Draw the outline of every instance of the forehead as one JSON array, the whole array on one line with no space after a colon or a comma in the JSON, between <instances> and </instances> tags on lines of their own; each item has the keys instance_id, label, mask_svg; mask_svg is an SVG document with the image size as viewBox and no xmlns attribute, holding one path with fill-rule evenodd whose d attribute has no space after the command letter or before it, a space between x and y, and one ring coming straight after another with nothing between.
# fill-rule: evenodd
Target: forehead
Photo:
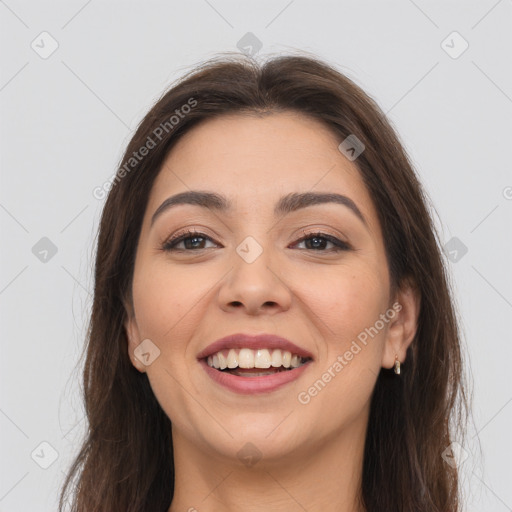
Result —
<instances>
[{"instance_id":1,"label":"forehead","mask_svg":"<svg viewBox=\"0 0 512 512\"><path fill-rule=\"evenodd\" d=\"M333 192L349 196L359 207L371 225L376 222L376 216L372 202L356 166L346 158L338 149L341 140L321 122L299 113L285 112L262 116L248 115L226 115L203 122L186 133L176 144L166 158L153 186L148 204L148 215L152 214L165 199L173 194L199 189L220 192L230 200L236 211L258 209L262 212L271 210L280 197L291 192Z\"/></svg>"}]
</instances>

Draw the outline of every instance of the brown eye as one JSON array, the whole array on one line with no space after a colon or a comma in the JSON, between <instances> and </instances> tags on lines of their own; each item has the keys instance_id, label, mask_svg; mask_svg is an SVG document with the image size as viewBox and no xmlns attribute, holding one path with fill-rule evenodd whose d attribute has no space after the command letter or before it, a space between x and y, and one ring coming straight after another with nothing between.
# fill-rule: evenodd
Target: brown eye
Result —
<instances>
[{"instance_id":1,"label":"brown eye","mask_svg":"<svg viewBox=\"0 0 512 512\"><path fill-rule=\"evenodd\" d=\"M311 250L323 252L336 252L350 249L350 246L346 243L333 236L319 232L307 234L295 243L307 242L307 246L306 249ZM325 250L325 245L330 243L335 247L330 249Z\"/></svg>"},{"instance_id":2,"label":"brown eye","mask_svg":"<svg viewBox=\"0 0 512 512\"><path fill-rule=\"evenodd\" d=\"M211 238L202 233L194 231L188 231L184 234L180 234L170 239L163 244L162 249L169 252L174 251L183 251L198 250L205 249L204 245L205 241L209 240L212 241ZM179 244L183 242L185 247L181 248L177 248L178 243Z\"/></svg>"}]
</instances>

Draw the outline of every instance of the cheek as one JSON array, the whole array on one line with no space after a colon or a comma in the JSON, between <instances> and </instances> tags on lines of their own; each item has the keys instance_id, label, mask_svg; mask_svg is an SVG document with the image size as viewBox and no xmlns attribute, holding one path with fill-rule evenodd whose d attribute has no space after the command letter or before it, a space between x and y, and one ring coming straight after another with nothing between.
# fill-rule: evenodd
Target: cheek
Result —
<instances>
[{"instance_id":1,"label":"cheek","mask_svg":"<svg viewBox=\"0 0 512 512\"><path fill-rule=\"evenodd\" d=\"M315 315L321 320L322 328L329 350L340 350L366 328L374 325L380 314L385 312L388 302L388 282L378 267L365 264L359 264L345 267L341 267L322 276L315 276L315 286L309 280L302 285L301 294L304 298L305 303L314 310Z\"/></svg>"},{"instance_id":2,"label":"cheek","mask_svg":"<svg viewBox=\"0 0 512 512\"><path fill-rule=\"evenodd\" d=\"M196 401L190 399L190 393L197 394L190 382L190 378L184 359L191 357L189 342L201 318L201 298L205 299L205 293L212 286L194 272L173 271L166 263L152 263L148 261L135 272L133 284L134 305L141 337L150 339L157 345L160 351L159 357L147 368L147 374L155 397L172 422L182 431L188 431L193 436L191 417L197 416Z\"/></svg>"},{"instance_id":3,"label":"cheek","mask_svg":"<svg viewBox=\"0 0 512 512\"><path fill-rule=\"evenodd\" d=\"M340 424L347 424L359 416L368 404L380 369L385 336L387 332L387 325L377 331L372 330L381 315L386 312L388 303L388 281L377 267L362 265L357 267L353 266L332 274L315 292L309 303L315 306L314 314L321 320L317 323L322 335L323 353L320 359L319 365L297 397L304 416L304 430L318 427L318 418L322 417L322 428L327 431L338 428ZM305 286L303 292L311 294L312 286Z\"/></svg>"},{"instance_id":4,"label":"cheek","mask_svg":"<svg viewBox=\"0 0 512 512\"><path fill-rule=\"evenodd\" d=\"M158 345L163 350L169 350L167 340L172 339L178 341L187 337L185 333L194 320L194 310L200 307L200 301L204 294L203 288L200 284L201 280L196 272L171 271L169 266L147 262L142 264L134 276L133 286L134 306L141 335L159 341ZM177 347L180 343L173 343L172 347Z\"/></svg>"}]
</instances>

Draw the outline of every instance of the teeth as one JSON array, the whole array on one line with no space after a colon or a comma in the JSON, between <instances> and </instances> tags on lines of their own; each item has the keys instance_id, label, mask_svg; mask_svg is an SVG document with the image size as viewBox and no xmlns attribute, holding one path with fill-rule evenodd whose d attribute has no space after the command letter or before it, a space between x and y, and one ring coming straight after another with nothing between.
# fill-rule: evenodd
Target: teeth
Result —
<instances>
[{"instance_id":1,"label":"teeth","mask_svg":"<svg viewBox=\"0 0 512 512\"><path fill-rule=\"evenodd\" d=\"M230 349L228 353L227 360L227 367L231 369L238 367L238 356L235 350L234 349ZM211 366L212 366L209 362L207 363Z\"/></svg>"},{"instance_id":2,"label":"teeth","mask_svg":"<svg viewBox=\"0 0 512 512\"><path fill-rule=\"evenodd\" d=\"M254 367L257 368L270 368L271 364L271 357L269 351L266 349L261 349L257 350L256 355L254 359Z\"/></svg>"},{"instance_id":3,"label":"teeth","mask_svg":"<svg viewBox=\"0 0 512 512\"><path fill-rule=\"evenodd\" d=\"M282 354L280 349L274 349L272 353L272 367L281 367L282 365Z\"/></svg>"},{"instance_id":4,"label":"teeth","mask_svg":"<svg viewBox=\"0 0 512 512\"><path fill-rule=\"evenodd\" d=\"M221 370L227 368L227 359L222 352L217 353L217 354L219 362L219 366Z\"/></svg>"},{"instance_id":5,"label":"teeth","mask_svg":"<svg viewBox=\"0 0 512 512\"><path fill-rule=\"evenodd\" d=\"M211 367L222 370L240 368L248 369L255 368L265 369L272 368L296 368L305 362L299 355L284 350L276 349L271 350L265 349L252 350L247 348L237 349L232 349L221 351L215 354L210 355L207 359L207 364Z\"/></svg>"},{"instance_id":6,"label":"teeth","mask_svg":"<svg viewBox=\"0 0 512 512\"><path fill-rule=\"evenodd\" d=\"M293 368L299 367L301 358L299 356L295 355L294 354L291 358L291 367L295 367ZM215 362L215 357L214 360Z\"/></svg>"},{"instance_id":7,"label":"teeth","mask_svg":"<svg viewBox=\"0 0 512 512\"><path fill-rule=\"evenodd\" d=\"M239 355L239 359L238 366L241 368L254 368L254 353L251 349L244 348L240 350Z\"/></svg>"}]
</instances>

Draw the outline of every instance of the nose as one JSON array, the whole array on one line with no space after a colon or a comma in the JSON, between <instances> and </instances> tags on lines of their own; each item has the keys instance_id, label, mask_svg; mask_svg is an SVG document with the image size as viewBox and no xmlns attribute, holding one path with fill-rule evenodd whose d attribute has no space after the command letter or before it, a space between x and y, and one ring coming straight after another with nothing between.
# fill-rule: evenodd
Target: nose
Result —
<instances>
[{"instance_id":1,"label":"nose","mask_svg":"<svg viewBox=\"0 0 512 512\"><path fill-rule=\"evenodd\" d=\"M271 258L270 250L265 249L254 261L245 259L237 253L233 258L233 267L223 282L218 296L220 307L227 312L231 312L236 308L245 310L246 314L253 315L275 313L281 312L289 309L292 298L291 291L280 275L279 268L276 258Z\"/></svg>"}]
</instances>

